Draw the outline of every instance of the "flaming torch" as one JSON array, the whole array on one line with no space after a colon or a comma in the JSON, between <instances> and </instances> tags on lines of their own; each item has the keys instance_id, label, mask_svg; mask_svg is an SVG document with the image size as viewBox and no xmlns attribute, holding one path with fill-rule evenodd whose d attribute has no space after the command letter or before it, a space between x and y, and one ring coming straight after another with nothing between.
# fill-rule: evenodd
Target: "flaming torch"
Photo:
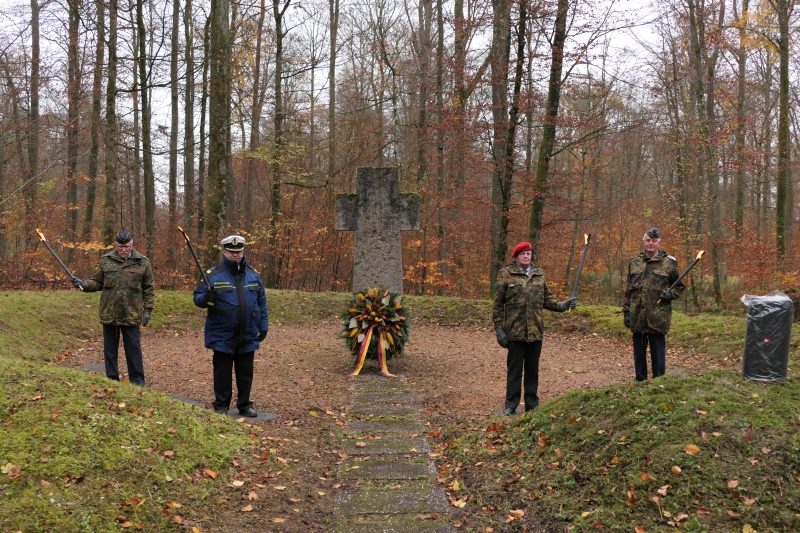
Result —
<instances>
[{"instance_id":1,"label":"flaming torch","mask_svg":"<svg viewBox=\"0 0 800 533\"><path fill-rule=\"evenodd\" d=\"M580 261L576 277L571 294L571 298L576 298L578 290L579 282L586 258L591 234L585 234L585 244L583 249L581 261Z\"/></svg>"},{"instance_id":2,"label":"flaming torch","mask_svg":"<svg viewBox=\"0 0 800 533\"><path fill-rule=\"evenodd\" d=\"M700 250L697 255L695 259L685 270L679 277L665 292L669 292L677 286L681 281L692 269L700 260L704 254L704 250ZM655 303L659 304L661 302L661 298Z\"/></svg>"},{"instance_id":3,"label":"flaming torch","mask_svg":"<svg viewBox=\"0 0 800 533\"><path fill-rule=\"evenodd\" d=\"M72 281L75 277L66 265L58 256L49 244L46 239L43 233L37 228L36 231L39 236L41 241L57 261ZM78 287L82 290L84 288Z\"/></svg>"},{"instance_id":4,"label":"flaming torch","mask_svg":"<svg viewBox=\"0 0 800 533\"><path fill-rule=\"evenodd\" d=\"M182 227L178 226L179 231L181 232L187 244L189 250L206 285L208 289L213 288L204 270L203 269L198 257L188 236Z\"/></svg>"}]
</instances>

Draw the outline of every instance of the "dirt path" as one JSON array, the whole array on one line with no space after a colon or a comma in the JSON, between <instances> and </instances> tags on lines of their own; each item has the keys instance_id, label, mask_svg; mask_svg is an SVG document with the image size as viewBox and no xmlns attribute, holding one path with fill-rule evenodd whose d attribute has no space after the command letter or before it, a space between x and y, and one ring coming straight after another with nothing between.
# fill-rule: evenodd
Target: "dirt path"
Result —
<instances>
[{"instance_id":1,"label":"dirt path","mask_svg":"<svg viewBox=\"0 0 800 533\"><path fill-rule=\"evenodd\" d=\"M258 500L242 502L243 495L233 490L219 502L210 515L197 518L203 533L253 530L283 532L331 531L336 494L349 488L335 476L347 454L342 447L342 435L347 433L349 394L353 382L343 376L348 359L344 343L338 337L339 323L332 320L312 326L272 324L267 341L257 353L252 397L258 410L280 414L278 418L262 424L260 448L281 459L258 463L246 456L241 458L239 478L248 480L248 486L257 488ZM453 423L473 425L503 407L506 351L496 344L493 330L418 326L413 329L404 359L390 362L390 370L405 380L417 399L426 433ZM572 389L587 389L633 380L632 358L628 343L581 332L566 333L550 332L545 337L540 366L540 397L544 403ZM211 352L204 348L202 331L181 332L147 329L142 333L147 386L168 394L181 396L209 406L213 398ZM102 341L98 338L87 341L84 348L63 360L63 366L78 368L90 363L102 363ZM667 370L687 370L692 361L668 350ZM377 364L368 362L361 374L377 380ZM274 490L278 484L289 488L281 492ZM241 512L249 502L253 512Z\"/></svg>"},{"instance_id":2,"label":"dirt path","mask_svg":"<svg viewBox=\"0 0 800 533\"><path fill-rule=\"evenodd\" d=\"M407 376L419 398L431 408L474 416L483 416L503 407L506 351L497 345L492 330L420 326L414 328L404 358L390 363L390 371ZM331 321L317 326L273 325L266 342L256 354L253 399L258 409L278 413L293 413L315 408L339 409L346 404L346 381L343 376L348 357L342 341L337 338L338 323ZM628 345L615 340L575 333L550 333L545 337L540 366L540 395L543 402L576 388L592 388L630 380L632 376L632 359ZM202 331L178 332L147 330L142 333L147 386L166 393L182 396L208 405L213 400L211 354L203 345ZM89 363L103 363L101 339L92 339L85 348L63 361L65 366L79 368ZM377 371L373 362L365 364L365 374ZM121 360L121 372L126 367ZM668 366L676 362L668 359Z\"/></svg>"}]
</instances>

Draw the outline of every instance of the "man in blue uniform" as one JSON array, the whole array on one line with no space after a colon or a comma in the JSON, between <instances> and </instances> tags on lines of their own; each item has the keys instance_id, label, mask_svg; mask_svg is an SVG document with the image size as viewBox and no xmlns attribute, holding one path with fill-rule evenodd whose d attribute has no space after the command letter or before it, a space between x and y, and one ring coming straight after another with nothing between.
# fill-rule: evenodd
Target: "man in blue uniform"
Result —
<instances>
[{"instance_id":1,"label":"man in blue uniform","mask_svg":"<svg viewBox=\"0 0 800 533\"><path fill-rule=\"evenodd\" d=\"M240 416L256 417L257 413L250 398L254 366L254 354L268 333L268 314L265 290L260 276L246 261L244 254L245 238L234 234L221 241L223 261L206 271L211 286L210 290L203 280L194 291L194 302L196 306L208 309L205 327L205 346L213 351L214 385L215 399L212 406L217 414L225 414L229 408L232 397L232 370L235 370L237 387L237 406Z\"/></svg>"}]
</instances>

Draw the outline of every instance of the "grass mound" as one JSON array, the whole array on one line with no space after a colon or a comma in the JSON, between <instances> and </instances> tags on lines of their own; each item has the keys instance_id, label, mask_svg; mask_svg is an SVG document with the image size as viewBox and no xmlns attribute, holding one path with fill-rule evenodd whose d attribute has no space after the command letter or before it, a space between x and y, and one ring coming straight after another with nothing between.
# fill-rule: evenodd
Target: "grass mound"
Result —
<instances>
[{"instance_id":1,"label":"grass mound","mask_svg":"<svg viewBox=\"0 0 800 533\"><path fill-rule=\"evenodd\" d=\"M524 524L535 524L535 531L634 531L693 531L796 531L800 524L800 381L795 377L783 383L765 384L746 381L729 373L710 372L702 376L686 378L669 376L643 384L631 384L594 391L575 391L545 404L539 409L518 419L497 419L481 429L447 435L446 462L464 494L472 494L473 520L482 526L491 524L495 531L522 531ZM525 511L519 519L512 510Z\"/></svg>"}]
</instances>

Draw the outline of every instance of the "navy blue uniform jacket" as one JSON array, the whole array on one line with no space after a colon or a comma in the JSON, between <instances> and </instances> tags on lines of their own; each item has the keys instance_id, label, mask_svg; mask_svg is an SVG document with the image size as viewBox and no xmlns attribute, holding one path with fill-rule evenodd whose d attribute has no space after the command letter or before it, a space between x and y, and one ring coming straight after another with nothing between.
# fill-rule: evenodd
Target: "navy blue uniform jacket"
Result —
<instances>
[{"instance_id":1,"label":"navy blue uniform jacket","mask_svg":"<svg viewBox=\"0 0 800 533\"><path fill-rule=\"evenodd\" d=\"M205 282L201 282L195 290L193 300L196 306L208 309L204 337L206 348L230 354L251 352L259 349L258 332L268 332L268 314L266 296L262 280L256 271L248 265L243 256L240 266L224 258L222 263L216 265L207 271L208 279L219 295L213 305L208 305Z\"/></svg>"}]
</instances>

